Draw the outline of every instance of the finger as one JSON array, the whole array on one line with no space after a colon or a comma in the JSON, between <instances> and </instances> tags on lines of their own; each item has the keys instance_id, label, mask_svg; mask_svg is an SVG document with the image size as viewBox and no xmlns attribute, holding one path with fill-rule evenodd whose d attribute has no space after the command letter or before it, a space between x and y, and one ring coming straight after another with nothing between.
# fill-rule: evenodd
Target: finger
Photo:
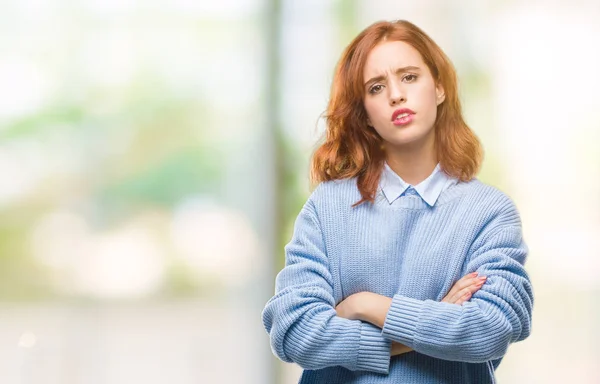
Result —
<instances>
[{"instance_id":1,"label":"finger","mask_svg":"<svg viewBox=\"0 0 600 384\"><path fill-rule=\"evenodd\" d=\"M455 295L460 289L464 288L465 284L468 284L468 281L474 279L477 273L476 272L464 276L455 283L453 285L442 301L447 301Z\"/></svg>"},{"instance_id":2,"label":"finger","mask_svg":"<svg viewBox=\"0 0 600 384\"><path fill-rule=\"evenodd\" d=\"M471 284L457 292L455 295L450 298L450 302L455 303L462 299L467 300L476 292L482 287L486 280L486 277L476 278L477 283Z\"/></svg>"},{"instance_id":3,"label":"finger","mask_svg":"<svg viewBox=\"0 0 600 384\"><path fill-rule=\"evenodd\" d=\"M466 302L471 298L468 296L466 296L458 300L455 304L463 306L462 305Z\"/></svg>"},{"instance_id":4,"label":"finger","mask_svg":"<svg viewBox=\"0 0 600 384\"><path fill-rule=\"evenodd\" d=\"M459 300L463 298L467 298L465 299L468 300L472 294L472 289L473 285L471 285L464 288L459 291L450 299L452 303L456 303Z\"/></svg>"},{"instance_id":5,"label":"finger","mask_svg":"<svg viewBox=\"0 0 600 384\"><path fill-rule=\"evenodd\" d=\"M456 295L458 295L458 298L468 290L472 293L477 292L475 291L479 290L486 280L486 276L483 276L479 277L468 280L467 284L462 284L457 291L454 296L453 296L455 300L457 299Z\"/></svg>"},{"instance_id":6,"label":"finger","mask_svg":"<svg viewBox=\"0 0 600 384\"><path fill-rule=\"evenodd\" d=\"M467 301L471 298L472 294L470 291L467 291L467 292L458 297L454 299L453 299L452 303L454 304L463 305L461 304Z\"/></svg>"},{"instance_id":7,"label":"finger","mask_svg":"<svg viewBox=\"0 0 600 384\"><path fill-rule=\"evenodd\" d=\"M455 294L450 299L451 304L456 304L459 300L463 299L466 301L467 299L468 301L471 296L471 290L468 288L463 288Z\"/></svg>"},{"instance_id":8,"label":"finger","mask_svg":"<svg viewBox=\"0 0 600 384\"><path fill-rule=\"evenodd\" d=\"M455 297L458 292L468 286L474 284L476 284L477 280L477 272L476 272L466 275L455 283L447 294L442 301L447 301L451 298Z\"/></svg>"}]
</instances>

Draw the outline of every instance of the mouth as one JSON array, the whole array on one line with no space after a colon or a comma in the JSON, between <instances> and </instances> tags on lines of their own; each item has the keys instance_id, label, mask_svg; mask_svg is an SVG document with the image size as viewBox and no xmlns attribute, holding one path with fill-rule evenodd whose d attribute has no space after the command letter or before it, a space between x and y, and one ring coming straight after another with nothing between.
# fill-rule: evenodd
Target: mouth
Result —
<instances>
[{"instance_id":1,"label":"mouth","mask_svg":"<svg viewBox=\"0 0 600 384\"><path fill-rule=\"evenodd\" d=\"M402 108L404 109L399 109L395 111L392 115L392 119L391 119L394 125L405 125L411 122L415 113L411 110L407 108Z\"/></svg>"}]
</instances>

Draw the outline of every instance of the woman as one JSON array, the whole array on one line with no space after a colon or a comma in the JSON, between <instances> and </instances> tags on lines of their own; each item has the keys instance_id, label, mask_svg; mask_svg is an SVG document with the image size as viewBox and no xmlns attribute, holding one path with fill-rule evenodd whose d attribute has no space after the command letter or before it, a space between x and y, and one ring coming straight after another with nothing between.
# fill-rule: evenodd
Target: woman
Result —
<instances>
[{"instance_id":1,"label":"woman","mask_svg":"<svg viewBox=\"0 0 600 384\"><path fill-rule=\"evenodd\" d=\"M523 241L519 215L510 197L474 178L481 162L481 144L463 120L457 89L456 73L449 59L423 31L407 21L377 22L358 35L347 47L336 68L327 113L326 139L312 157L312 178L318 185L297 217L292 240L286 247L286 265L276 278L276 291L263 310L263 321L270 338L273 352L282 360L303 366L302 383L494 383L494 372L510 343L525 339L530 334L533 297L531 284L524 267L528 249Z\"/></svg>"}]
</instances>

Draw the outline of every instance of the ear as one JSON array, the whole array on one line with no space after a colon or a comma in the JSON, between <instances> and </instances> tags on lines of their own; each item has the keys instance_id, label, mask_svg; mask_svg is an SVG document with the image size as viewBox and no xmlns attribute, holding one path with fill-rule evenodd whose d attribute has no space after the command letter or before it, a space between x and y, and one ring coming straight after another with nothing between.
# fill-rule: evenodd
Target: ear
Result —
<instances>
[{"instance_id":1,"label":"ear","mask_svg":"<svg viewBox=\"0 0 600 384\"><path fill-rule=\"evenodd\" d=\"M441 83L438 83L436 86L436 101L437 105L440 105L445 99L445 93Z\"/></svg>"},{"instance_id":2,"label":"ear","mask_svg":"<svg viewBox=\"0 0 600 384\"><path fill-rule=\"evenodd\" d=\"M372 127L372 124L370 118L367 117L366 123L367 121L367 126Z\"/></svg>"}]
</instances>

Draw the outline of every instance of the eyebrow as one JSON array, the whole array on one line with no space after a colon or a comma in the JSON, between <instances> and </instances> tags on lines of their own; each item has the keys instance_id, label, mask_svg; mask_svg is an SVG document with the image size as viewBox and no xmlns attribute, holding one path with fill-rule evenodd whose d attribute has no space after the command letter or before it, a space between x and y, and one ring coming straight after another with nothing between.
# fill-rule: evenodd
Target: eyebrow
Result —
<instances>
[{"instance_id":1,"label":"eyebrow","mask_svg":"<svg viewBox=\"0 0 600 384\"><path fill-rule=\"evenodd\" d=\"M398 74L406 72L411 70L415 71L419 71L420 69L419 67L413 66L404 66L406 67L402 67L395 70L395 74ZM364 86L366 87L370 84L376 82L386 79L386 75L379 75L381 76L374 77L365 82Z\"/></svg>"}]
</instances>

